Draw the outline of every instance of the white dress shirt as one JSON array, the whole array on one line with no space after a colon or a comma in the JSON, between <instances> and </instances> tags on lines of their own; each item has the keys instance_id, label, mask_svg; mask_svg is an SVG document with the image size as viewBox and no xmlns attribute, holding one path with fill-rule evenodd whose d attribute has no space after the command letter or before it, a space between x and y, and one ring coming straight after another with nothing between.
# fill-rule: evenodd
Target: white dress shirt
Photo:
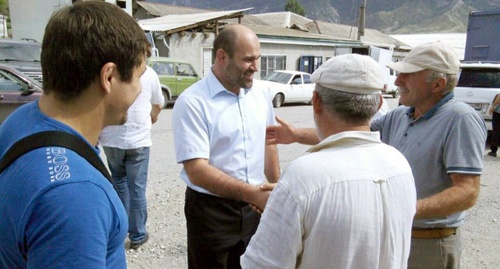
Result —
<instances>
[{"instance_id":1,"label":"white dress shirt","mask_svg":"<svg viewBox=\"0 0 500 269\"><path fill-rule=\"evenodd\" d=\"M208 159L210 164L232 177L253 185L259 185L267 181L264 172L265 140L266 126L275 124L274 112L269 91L259 88L241 89L238 95L228 91L224 87L215 76L211 70L207 76L184 91L176 101L173 111L172 121L176 159L178 163L188 160L197 158ZM183 167L180 176L190 188L199 192L213 194L208 191L191 183Z\"/></svg>"}]
</instances>

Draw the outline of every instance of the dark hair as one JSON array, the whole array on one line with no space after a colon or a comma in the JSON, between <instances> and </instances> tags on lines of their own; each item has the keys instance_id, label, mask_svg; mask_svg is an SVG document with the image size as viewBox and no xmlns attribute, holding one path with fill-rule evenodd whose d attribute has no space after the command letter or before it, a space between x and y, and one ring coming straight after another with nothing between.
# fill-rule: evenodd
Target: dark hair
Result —
<instances>
[{"instance_id":1,"label":"dark hair","mask_svg":"<svg viewBox=\"0 0 500 269\"><path fill-rule=\"evenodd\" d=\"M78 98L99 76L102 67L107 63L112 62L116 64L122 81L129 82L132 77L133 70L142 64L146 57L150 56L150 46L143 31L133 18L117 6L110 3L99 1L79 1L74 4L60 9L52 15L45 29L45 33L42 44L41 61L43 76L43 84L44 92L48 94L55 94L56 98L69 102Z\"/></svg>"},{"instance_id":2,"label":"dark hair","mask_svg":"<svg viewBox=\"0 0 500 269\"><path fill-rule=\"evenodd\" d=\"M233 57L234 51L234 47L235 41L237 37L236 29L232 29L236 26L232 25L234 26L228 26L221 30L218 36L215 38L213 46L213 59L216 59L215 54L219 49L223 49L229 56L231 58Z\"/></svg>"}]
</instances>

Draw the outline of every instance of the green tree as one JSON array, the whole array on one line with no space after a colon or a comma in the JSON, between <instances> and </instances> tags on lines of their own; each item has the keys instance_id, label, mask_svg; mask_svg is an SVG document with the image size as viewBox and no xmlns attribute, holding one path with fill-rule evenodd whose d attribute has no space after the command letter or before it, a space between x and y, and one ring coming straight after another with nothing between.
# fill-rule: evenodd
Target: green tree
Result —
<instances>
[{"instance_id":1,"label":"green tree","mask_svg":"<svg viewBox=\"0 0 500 269\"><path fill-rule=\"evenodd\" d=\"M2 14L8 16L9 14L9 0L0 0L0 14Z\"/></svg>"},{"instance_id":2,"label":"green tree","mask_svg":"<svg viewBox=\"0 0 500 269\"><path fill-rule=\"evenodd\" d=\"M285 11L293 12L294 13L303 16L305 16L305 11L303 7L298 1L299 0L287 0L287 2L285 6Z\"/></svg>"}]
</instances>

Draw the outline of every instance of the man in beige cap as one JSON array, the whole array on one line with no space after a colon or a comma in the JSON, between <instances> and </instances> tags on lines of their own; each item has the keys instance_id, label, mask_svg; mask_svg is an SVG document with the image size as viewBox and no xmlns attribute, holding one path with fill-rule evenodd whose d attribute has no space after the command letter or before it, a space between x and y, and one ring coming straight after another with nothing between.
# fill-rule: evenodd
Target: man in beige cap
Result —
<instances>
[{"instance_id":1,"label":"man in beige cap","mask_svg":"<svg viewBox=\"0 0 500 269\"><path fill-rule=\"evenodd\" d=\"M331 58L312 74L312 80L317 84L312 98L317 134L321 142L309 150L310 154L300 157L289 165L270 196L258 228L241 260L242 268L393 268L406 268L410 249L411 226L415 211L416 193L410 167L403 155L394 148L381 142L379 132L370 131L369 121L379 108L381 91L384 83L379 64L367 56L350 54Z\"/></svg>"},{"instance_id":2,"label":"man in beige cap","mask_svg":"<svg viewBox=\"0 0 500 269\"><path fill-rule=\"evenodd\" d=\"M459 268L462 245L459 227L463 224L466 210L475 204L479 194L480 180L483 164L483 155L486 138L486 129L484 121L470 106L456 100L453 93L459 69L459 62L452 47L444 43L438 42L416 46L403 61L387 65L399 73L396 83L400 93L400 103L405 106L372 123L372 130L380 130L383 141L398 148L405 156L411 165L417 188L417 211L413 225L411 252L409 262L409 268Z\"/></svg>"},{"instance_id":3,"label":"man in beige cap","mask_svg":"<svg viewBox=\"0 0 500 269\"><path fill-rule=\"evenodd\" d=\"M382 141L397 148L407 159L411 166L417 188L417 210L413 225L411 251L407 268L459 268L462 245L459 227L464 223L466 210L474 205L478 197L480 185L486 136L486 129L484 121L471 107L455 99L453 93L459 69L459 62L452 47L440 42L416 46L401 62L391 63L389 67L399 72L396 82L400 95L400 106L387 114L371 123L371 130L380 131ZM296 142L314 144L318 142L314 131L309 129L297 129L282 121L281 125L268 128L268 143L287 143Z\"/></svg>"}]
</instances>

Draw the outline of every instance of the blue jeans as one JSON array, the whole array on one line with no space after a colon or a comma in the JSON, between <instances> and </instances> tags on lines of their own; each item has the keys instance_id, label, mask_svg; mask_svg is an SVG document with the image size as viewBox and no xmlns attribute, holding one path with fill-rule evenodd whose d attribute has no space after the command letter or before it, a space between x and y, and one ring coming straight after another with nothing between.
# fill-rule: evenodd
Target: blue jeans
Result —
<instances>
[{"instance_id":1,"label":"blue jeans","mask_svg":"<svg viewBox=\"0 0 500 269\"><path fill-rule=\"evenodd\" d=\"M140 242L145 238L146 234L147 209L146 190L148 169L150 148L146 147L126 150L117 148L107 147L103 147L111 174L117 188L118 194L128 214L129 226L129 238L131 242Z\"/></svg>"}]
</instances>

